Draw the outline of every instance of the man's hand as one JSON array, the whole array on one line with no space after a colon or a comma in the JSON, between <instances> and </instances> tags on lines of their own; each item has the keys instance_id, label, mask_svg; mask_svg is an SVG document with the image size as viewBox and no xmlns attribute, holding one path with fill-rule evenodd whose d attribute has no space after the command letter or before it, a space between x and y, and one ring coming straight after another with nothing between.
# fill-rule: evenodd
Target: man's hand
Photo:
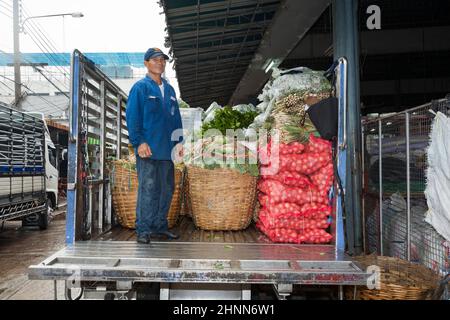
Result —
<instances>
[{"instance_id":1,"label":"man's hand","mask_svg":"<svg viewBox=\"0 0 450 320\"><path fill-rule=\"evenodd\" d=\"M138 153L139 157L144 158L146 158L151 157L152 153L150 148L148 144L147 143L143 143L139 145L138 149Z\"/></svg>"},{"instance_id":2,"label":"man's hand","mask_svg":"<svg viewBox=\"0 0 450 320\"><path fill-rule=\"evenodd\" d=\"M178 143L180 144L177 144L177 149L178 155L182 158L184 155L184 147L182 143Z\"/></svg>"},{"instance_id":3,"label":"man's hand","mask_svg":"<svg viewBox=\"0 0 450 320\"><path fill-rule=\"evenodd\" d=\"M184 147L182 143L178 143L175 148L175 157L174 161L175 163L179 163L183 162L184 151Z\"/></svg>"}]
</instances>

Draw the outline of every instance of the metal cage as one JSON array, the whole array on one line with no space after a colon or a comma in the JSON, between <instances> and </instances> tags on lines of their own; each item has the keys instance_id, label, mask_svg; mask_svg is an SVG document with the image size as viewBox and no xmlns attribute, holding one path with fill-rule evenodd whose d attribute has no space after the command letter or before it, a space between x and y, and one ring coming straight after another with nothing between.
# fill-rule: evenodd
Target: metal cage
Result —
<instances>
[{"instance_id":1,"label":"metal cage","mask_svg":"<svg viewBox=\"0 0 450 320\"><path fill-rule=\"evenodd\" d=\"M448 98L435 101L410 109L398 113L364 121L362 125L363 169L363 203L364 247L366 252L370 253L375 252L382 255L396 257L407 260L420 263L442 274L448 273L450 269L449 257L450 249L450 243L437 233L433 227L423 220L428 209L424 192L426 185L427 151L433 116L430 109L449 115L450 111L450 95Z\"/></svg>"}]
</instances>

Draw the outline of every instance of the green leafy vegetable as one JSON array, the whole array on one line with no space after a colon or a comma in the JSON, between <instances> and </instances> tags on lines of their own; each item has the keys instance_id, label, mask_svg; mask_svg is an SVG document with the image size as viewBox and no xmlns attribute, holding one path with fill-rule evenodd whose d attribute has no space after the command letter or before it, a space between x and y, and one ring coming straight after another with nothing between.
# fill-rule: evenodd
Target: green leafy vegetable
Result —
<instances>
[{"instance_id":1,"label":"green leafy vegetable","mask_svg":"<svg viewBox=\"0 0 450 320\"><path fill-rule=\"evenodd\" d=\"M240 111L234 110L231 107L227 106L223 108L216 110L214 119L207 123L202 126L202 133L203 133L210 129L216 129L220 131L224 136L227 129L234 129L232 130L247 128L254 120L258 113L259 112L253 111L242 113Z\"/></svg>"},{"instance_id":2,"label":"green leafy vegetable","mask_svg":"<svg viewBox=\"0 0 450 320\"><path fill-rule=\"evenodd\" d=\"M190 108L189 104L188 104L184 101L182 99L178 99L179 108Z\"/></svg>"}]
</instances>

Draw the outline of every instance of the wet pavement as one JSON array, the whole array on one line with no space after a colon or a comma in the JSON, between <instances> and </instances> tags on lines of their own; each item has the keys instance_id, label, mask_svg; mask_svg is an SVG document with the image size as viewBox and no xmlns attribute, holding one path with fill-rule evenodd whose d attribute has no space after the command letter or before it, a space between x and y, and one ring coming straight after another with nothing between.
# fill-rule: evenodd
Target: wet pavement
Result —
<instances>
[{"instance_id":1,"label":"wet pavement","mask_svg":"<svg viewBox=\"0 0 450 320\"><path fill-rule=\"evenodd\" d=\"M61 249L65 246L65 207L54 212L54 218L50 223L47 230L39 230L39 228L29 227L22 227L21 221L6 221L0 233L0 300L5 300L9 299L18 300L31 300L54 299L54 281L48 281L28 280L27 269L31 265L40 263L52 254ZM63 298L62 282L58 282L58 299Z\"/></svg>"}]
</instances>

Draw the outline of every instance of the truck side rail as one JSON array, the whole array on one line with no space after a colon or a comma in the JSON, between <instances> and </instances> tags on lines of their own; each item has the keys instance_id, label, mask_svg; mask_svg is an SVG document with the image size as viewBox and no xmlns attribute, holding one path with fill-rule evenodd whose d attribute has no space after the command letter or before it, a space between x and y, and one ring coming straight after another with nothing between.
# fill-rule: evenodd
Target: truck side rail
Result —
<instances>
[{"instance_id":1,"label":"truck side rail","mask_svg":"<svg viewBox=\"0 0 450 320\"><path fill-rule=\"evenodd\" d=\"M112 223L111 196L107 171L107 161L120 158L128 152L128 133L125 118L125 107L127 100L127 95L98 68L92 61L75 49L72 56L71 70L72 78L70 100L70 136L68 148L68 161L67 202L66 243L72 243L76 240L88 239L94 234L106 231Z\"/></svg>"}]
</instances>

